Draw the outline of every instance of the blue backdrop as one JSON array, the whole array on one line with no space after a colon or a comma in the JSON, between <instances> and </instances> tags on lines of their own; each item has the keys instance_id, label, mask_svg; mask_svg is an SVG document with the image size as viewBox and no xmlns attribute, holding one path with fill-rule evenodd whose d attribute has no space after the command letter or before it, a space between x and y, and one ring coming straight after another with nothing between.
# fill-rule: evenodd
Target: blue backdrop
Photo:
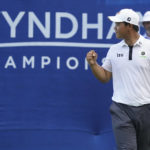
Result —
<instances>
[{"instance_id":1,"label":"blue backdrop","mask_svg":"<svg viewBox=\"0 0 150 150\"><path fill-rule=\"evenodd\" d=\"M12 0L0 1L0 93L0 149L5 150L116 150L111 124L111 120L109 112L109 107L111 103L112 91L112 82L105 84L100 83L92 74L85 60L86 54L90 49L95 49L99 55L98 62L101 64L111 44L118 42L113 31L113 25L106 17L114 14L123 8L132 8L137 11L141 15L149 9L150 2L145 0L92 0L73 1L67 0ZM142 28L141 33L144 33Z\"/></svg>"}]
</instances>

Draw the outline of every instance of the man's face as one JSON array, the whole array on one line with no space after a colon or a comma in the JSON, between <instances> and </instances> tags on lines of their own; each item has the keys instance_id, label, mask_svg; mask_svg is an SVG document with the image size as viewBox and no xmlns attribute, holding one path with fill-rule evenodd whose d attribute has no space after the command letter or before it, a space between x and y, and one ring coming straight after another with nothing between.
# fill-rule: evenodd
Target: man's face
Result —
<instances>
[{"instance_id":1,"label":"man's face","mask_svg":"<svg viewBox=\"0 0 150 150\"><path fill-rule=\"evenodd\" d=\"M150 21L146 22L143 22L143 25L147 33L150 34Z\"/></svg>"},{"instance_id":2,"label":"man's face","mask_svg":"<svg viewBox=\"0 0 150 150\"><path fill-rule=\"evenodd\" d=\"M126 35L128 30L128 26L124 26L126 25L122 22L116 22L115 25L114 29L116 33L116 37L120 39L124 39L124 38Z\"/></svg>"}]
</instances>

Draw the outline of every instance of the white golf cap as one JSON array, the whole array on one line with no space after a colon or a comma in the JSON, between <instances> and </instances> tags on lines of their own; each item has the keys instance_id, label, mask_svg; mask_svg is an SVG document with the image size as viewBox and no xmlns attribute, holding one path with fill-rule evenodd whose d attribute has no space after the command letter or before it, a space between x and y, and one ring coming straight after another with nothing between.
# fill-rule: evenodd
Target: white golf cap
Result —
<instances>
[{"instance_id":1,"label":"white golf cap","mask_svg":"<svg viewBox=\"0 0 150 150\"><path fill-rule=\"evenodd\" d=\"M145 13L143 17L142 22L150 22L150 11L149 11L145 12Z\"/></svg>"},{"instance_id":2,"label":"white golf cap","mask_svg":"<svg viewBox=\"0 0 150 150\"><path fill-rule=\"evenodd\" d=\"M119 12L114 16L108 16L109 19L113 22L126 22L134 25L139 26L139 16L136 12L131 9L121 9L123 10L119 10L121 11Z\"/></svg>"}]
</instances>

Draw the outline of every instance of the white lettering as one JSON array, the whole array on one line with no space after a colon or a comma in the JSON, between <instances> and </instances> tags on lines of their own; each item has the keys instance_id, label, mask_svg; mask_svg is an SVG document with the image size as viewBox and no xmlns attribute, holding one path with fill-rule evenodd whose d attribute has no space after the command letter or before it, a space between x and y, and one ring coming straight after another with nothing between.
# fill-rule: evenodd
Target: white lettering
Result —
<instances>
[{"instance_id":1,"label":"white lettering","mask_svg":"<svg viewBox=\"0 0 150 150\"><path fill-rule=\"evenodd\" d=\"M50 57L46 56L42 56L41 61L41 68L44 69L46 65L49 65L51 61Z\"/></svg>"},{"instance_id":2,"label":"white lettering","mask_svg":"<svg viewBox=\"0 0 150 150\"><path fill-rule=\"evenodd\" d=\"M16 36L16 28L19 23L24 15L26 13L24 11L20 12L17 17L16 17L14 21L13 22L11 18L8 13L9 12L3 11L2 10L2 14L10 27L10 36L11 38L15 38Z\"/></svg>"},{"instance_id":3,"label":"white lettering","mask_svg":"<svg viewBox=\"0 0 150 150\"><path fill-rule=\"evenodd\" d=\"M97 20L98 18L98 23L94 24L89 24L87 20L89 19L87 19L88 15L87 13L83 13L82 18L83 16L82 23L82 39L87 39L88 35L88 29L97 29L98 30L97 35L97 39L102 39L103 37L103 17L102 13L98 13Z\"/></svg>"},{"instance_id":4,"label":"white lettering","mask_svg":"<svg viewBox=\"0 0 150 150\"><path fill-rule=\"evenodd\" d=\"M110 29L107 35L106 39L111 39L114 33L115 33L114 26L115 28L115 24L114 21L111 25Z\"/></svg>"},{"instance_id":5,"label":"white lettering","mask_svg":"<svg viewBox=\"0 0 150 150\"><path fill-rule=\"evenodd\" d=\"M40 21L34 13L35 12L29 12L29 23L28 21L29 25L28 36L29 38L33 38L34 30L34 22L43 34L45 38L49 38L50 36L50 13L49 12L45 12L45 28Z\"/></svg>"},{"instance_id":6,"label":"white lettering","mask_svg":"<svg viewBox=\"0 0 150 150\"><path fill-rule=\"evenodd\" d=\"M74 36L78 29L78 24L77 20L74 15L73 15L69 13L65 13L57 12L56 15L56 38L60 38L65 39L70 38ZM70 32L66 33L62 33L61 30L61 20L62 18L66 18L70 20L72 23L72 30Z\"/></svg>"},{"instance_id":7,"label":"white lettering","mask_svg":"<svg viewBox=\"0 0 150 150\"><path fill-rule=\"evenodd\" d=\"M73 70L77 68L79 64L78 59L74 57L71 57L67 59L66 64L69 69ZM71 66L70 62L73 61L74 61L75 65L74 63L74 66Z\"/></svg>"},{"instance_id":8,"label":"white lettering","mask_svg":"<svg viewBox=\"0 0 150 150\"><path fill-rule=\"evenodd\" d=\"M5 67L5 68L9 68L7 67L12 66L15 70L16 68L16 66L12 56L9 56L6 62Z\"/></svg>"},{"instance_id":9,"label":"white lettering","mask_svg":"<svg viewBox=\"0 0 150 150\"><path fill-rule=\"evenodd\" d=\"M60 57L57 57L57 69L60 69Z\"/></svg>"},{"instance_id":10,"label":"white lettering","mask_svg":"<svg viewBox=\"0 0 150 150\"><path fill-rule=\"evenodd\" d=\"M34 68L35 67L34 63L35 61L35 57L33 56L28 60L29 59L25 56L23 56L23 68L26 68L26 64L29 65L31 64L31 68Z\"/></svg>"}]
</instances>

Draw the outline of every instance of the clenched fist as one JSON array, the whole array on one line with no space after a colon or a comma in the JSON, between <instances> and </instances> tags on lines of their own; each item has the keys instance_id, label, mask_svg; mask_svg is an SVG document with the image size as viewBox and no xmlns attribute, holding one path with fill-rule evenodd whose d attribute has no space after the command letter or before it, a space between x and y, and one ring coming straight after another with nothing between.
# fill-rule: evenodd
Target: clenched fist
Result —
<instances>
[{"instance_id":1,"label":"clenched fist","mask_svg":"<svg viewBox=\"0 0 150 150\"><path fill-rule=\"evenodd\" d=\"M86 58L89 64L89 65L93 65L97 63L96 62L98 55L94 50L92 50L88 52Z\"/></svg>"}]
</instances>

